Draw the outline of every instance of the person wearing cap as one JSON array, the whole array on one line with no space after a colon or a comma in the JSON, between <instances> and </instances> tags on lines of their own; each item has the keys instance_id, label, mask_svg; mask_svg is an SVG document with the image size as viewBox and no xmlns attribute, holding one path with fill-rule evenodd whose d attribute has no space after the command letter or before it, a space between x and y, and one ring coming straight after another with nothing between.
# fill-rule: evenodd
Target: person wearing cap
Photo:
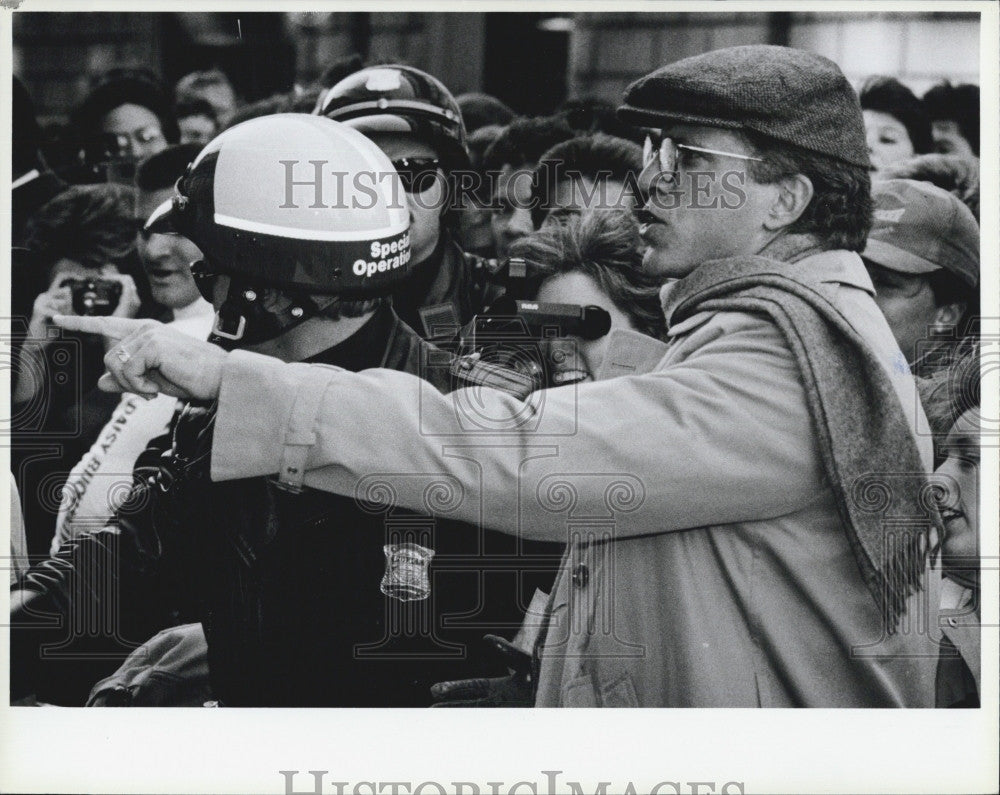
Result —
<instances>
[{"instance_id":1,"label":"person wearing cap","mask_svg":"<svg viewBox=\"0 0 1000 795\"><path fill-rule=\"evenodd\" d=\"M951 193L960 199L970 209L978 224L980 219L980 183L978 159L971 159L956 155L949 155L933 153L919 156L907 161L902 161L887 169L882 176L885 179L907 179L930 183Z\"/></svg>"},{"instance_id":2,"label":"person wearing cap","mask_svg":"<svg viewBox=\"0 0 1000 795\"><path fill-rule=\"evenodd\" d=\"M426 339L449 339L498 296L501 290L490 282L490 263L462 251L455 238L459 206L450 174L471 170L465 130L459 105L445 86L435 77L412 67L400 65L382 65L365 68L341 80L321 96L316 113L349 125L375 142L390 159L401 178L411 228L412 272L393 294L393 306L402 319Z\"/></svg>"},{"instance_id":3,"label":"person wearing cap","mask_svg":"<svg viewBox=\"0 0 1000 795\"><path fill-rule=\"evenodd\" d=\"M928 376L927 368L951 363L942 354L945 349L978 332L972 321L978 316L979 246L979 227L972 213L958 197L929 183L905 179L876 182L873 188L875 202L874 223L862 256L876 290L875 300L885 316L907 362Z\"/></svg>"},{"instance_id":4,"label":"person wearing cap","mask_svg":"<svg viewBox=\"0 0 1000 795\"><path fill-rule=\"evenodd\" d=\"M90 703L125 705L189 705L207 692L228 706L427 706L433 682L496 669L481 641L482 626L517 626L521 616L519 591L534 572L551 580L553 551L532 558L528 576L510 576L525 551L516 539L449 521L449 479L416 475L428 497L420 517L391 505L392 477L377 474L347 498L255 477L224 484L207 479L215 404L185 400L164 435L153 440L138 457L123 501L106 525L76 533L20 578L12 594L12 691L17 699L32 691L57 704L82 704L95 680L102 679ZM393 200L398 178L389 160L370 140L344 125L304 113L257 118L227 130L199 153L178 183L174 198L155 209L144 230L148 236L183 233L204 255L195 267L198 286L213 302L217 314L208 351L251 350L284 362L308 362L352 370L394 368L421 375L433 391L453 389L452 356L427 344L394 313L388 296L409 269L408 214ZM282 160L307 161L325 157L348 173L366 175L368 195L345 178L342 199L318 214L312 207L313 187L299 187L288 202ZM40 647L58 642L64 650L89 650L86 660L69 654L42 660ZM115 616L111 626L80 626L80 616ZM166 629L114 671L130 648ZM57 627L38 628L42 613L63 618ZM414 556L428 563L421 579L413 570Z\"/></svg>"},{"instance_id":5,"label":"person wearing cap","mask_svg":"<svg viewBox=\"0 0 1000 795\"><path fill-rule=\"evenodd\" d=\"M653 128L641 174L644 269L660 277L669 342L654 350L637 344L635 331L614 330L595 383L543 390L524 402L488 390L438 397L404 374L376 371L363 374L290 367L242 352L200 355L197 373L190 363L192 345L163 330L136 336L130 323L65 321L109 334L131 357L125 366L109 355L109 385L220 398L211 464L215 481L272 473L283 482L350 494L367 472L441 471L459 480L465 497L455 514L514 535L569 543L536 648L536 706L852 707L933 706L936 647L930 638L937 615L931 610L927 632L906 631L937 601L938 579L927 567L928 553L940 536L940 516L920 500L932 462L929 440L914 435L919 411L912 382L860 258L870 223L870 167L858 97L836 65L823 57L780 46L727 48L672 63L630 85L619 113L625 122ZM887 542L883 521L906 516L906 529ZM400 482L395 499L412 508L421 496ZM282 462L296 454L295 473Z\"/></svg>"}]
</instances>

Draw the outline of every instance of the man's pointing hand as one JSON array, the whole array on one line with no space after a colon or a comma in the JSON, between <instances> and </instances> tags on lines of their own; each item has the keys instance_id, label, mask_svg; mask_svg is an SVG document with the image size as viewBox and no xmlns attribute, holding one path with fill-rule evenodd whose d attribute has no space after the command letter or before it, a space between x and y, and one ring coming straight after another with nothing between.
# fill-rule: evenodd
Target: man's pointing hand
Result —
<instances>
[{"instance_id":1,"label":"man's pointing hand","mask_svg":"<svg viewBox=\"0 0 1000 795\"><path fill-rule=\"evenodd\" d=\"M215 399L219 395L225 351L213 344L195 339L156 321L113 317L73 316L54 316L53 323L66 330L100 334L116 344L107 353L104 360L107 370L98 383L102 390L113 392L133 392L149 398L160 393L182 398Z\"/></svg>"}]
</instances>

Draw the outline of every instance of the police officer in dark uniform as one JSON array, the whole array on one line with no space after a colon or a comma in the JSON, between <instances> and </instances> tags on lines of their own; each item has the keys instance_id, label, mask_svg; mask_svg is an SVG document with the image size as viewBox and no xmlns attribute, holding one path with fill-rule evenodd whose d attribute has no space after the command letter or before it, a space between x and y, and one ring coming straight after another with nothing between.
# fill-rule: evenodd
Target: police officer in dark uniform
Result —
<instances>
[{"instance_id":1,"label":"police officer in dark uniform","mask_svg":"<svg viewBox=\"0 0 1000 795\"><path fill-rule=\"evenodd\" d=\"M454 202L455 171L471 172L465 129L458 104L445 86L433 76L407 65L370 66L342 80L326 92L317 107L317 113L352 126L373 140L388 155L401 178L410 215L413 261L410 275L393 293L393 306L400 317L426 339L447 340L503 292L493 282L499 263L463 252L452 232L458 202Z\"/></svg>"},{"instance_id":2,"label":"police officer in dark uniform","mask_svg":"<svg viewBox=\"0 0 1000 795\"><path fill-rule=\"evenodd\" d=\"M91 685L119 664L106 652L133 646L175 622L200 620L205 629L212 696L231 706L420 706L429 704L433 682L504 668L481 640L483 629L521 621L516 577L490 578L497 570L518 573L517 541L481 529L397 511L391 505L392 473L360 473L358 499L339 497L262 477L213 484L208 476L215 404L183 403L167 435L153 441L137 462L130 497L104 529L84 534L26 574L12 593L12 699L37 691L63 703L79 703ZM284 114L248 121L223 133L202 151L177 186L177 195L150 217L149 228L166 226L194 240L206 257L194 270L217 312L214 340L223 346L353 370L381 367L424 375L429 390L457 387L450 356L426 343L395 315L387 297L410 269L408 213L390 202L395 176L388 160L368 139L345 126L311 115ZM336 158L340 167L355 172L375 166L393 177L381 183L377 206L355 211L348 195L339 209L318 212L306 202L285 202L285 180L266 178L283 159L305 162L316 157ZM72 650L74 629L86 639L92 662L44 662L39 650L46 643ZM71 616L115 615L103 638L74 624ZM430 477L428 511L447 515L447 484ZM150 704L123 687L120 703ZM38 622L53 613L61 622L39 629ZM130 354L120 348L112 353L124 362Z\"/></svg>"}]
</instances>

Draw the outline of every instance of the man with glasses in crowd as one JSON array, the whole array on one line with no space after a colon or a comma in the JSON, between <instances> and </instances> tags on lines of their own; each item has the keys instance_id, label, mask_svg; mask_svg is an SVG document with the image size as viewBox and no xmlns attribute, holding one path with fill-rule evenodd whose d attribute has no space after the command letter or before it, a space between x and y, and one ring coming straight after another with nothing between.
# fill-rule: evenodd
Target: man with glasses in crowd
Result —
<instances>
[{"instance_id":1,"label":"man with glasses in crowd","mask_svg":"<svg viewBox=\"0 0 1000 795\"><path fill-rule=\"evenodd\" d=\"M784 47L748 46L710 52L663 67L630 86L618 114L627 122L653 128L639 184L647 198L640 212L645 268L661 277L669 344L653 353L626 330L614 332L599 376L621 376L537 393L525 404L491 391L436 397L406 374L293 367L244 352L223 353L135 323L70 319L66 324L122 337L107 363L119 387L150 392L160 389L220 399L212 453L213 479L276 474L283 481L350 495L366 472L434 471L458 478L465 498L455 514L511 534L569 543L537 648L537 706L932 706L937 648L917 626L935 627L938 583L926 564L941 535L938 513L921 501L931 461L930 444L914 435L919 410L912 384L860 258L871 221L870 169L858 97L836 65L824 58ZM486 435L468 436L469 405L492 422ZM394 497L401 506L417 507L422 495L400 483ZM904 516L906 528L888 537L883 524Z\"/></svg>"}]
</instances>

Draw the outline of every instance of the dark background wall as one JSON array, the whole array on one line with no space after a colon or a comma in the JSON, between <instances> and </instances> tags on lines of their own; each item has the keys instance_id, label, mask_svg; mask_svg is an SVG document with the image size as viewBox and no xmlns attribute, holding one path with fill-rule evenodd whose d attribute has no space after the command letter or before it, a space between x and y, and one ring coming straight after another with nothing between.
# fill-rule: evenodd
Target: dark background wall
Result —
<instances>
[{"instance_id":1,"label":"dark background wall","mask_svg":"<svg viewBox=\"0 0 1000 795\"><path fill-rule=\"evenodd\" d=\"M733 44L780 43L812 50L835 60L855 83L874 73L894 74L920 93L941 78L978 83L979 39L978 15L965 13L861 14L808 13L590 13L586 14L462 13L74 13L20 12L13 13L14 68L27 84L43 118L54 121L83 96L92 77L113 66L151 66L172 82L191 70L216 65L224 69L248 100L312 83L330 63L355 51L376 60L398 59L434 73L456 93L481 89L497 95L523 113L545 112L567 96L593 96L616 101L630 81L660 65L693 54Z\"/></svg>"}]
</instances>

